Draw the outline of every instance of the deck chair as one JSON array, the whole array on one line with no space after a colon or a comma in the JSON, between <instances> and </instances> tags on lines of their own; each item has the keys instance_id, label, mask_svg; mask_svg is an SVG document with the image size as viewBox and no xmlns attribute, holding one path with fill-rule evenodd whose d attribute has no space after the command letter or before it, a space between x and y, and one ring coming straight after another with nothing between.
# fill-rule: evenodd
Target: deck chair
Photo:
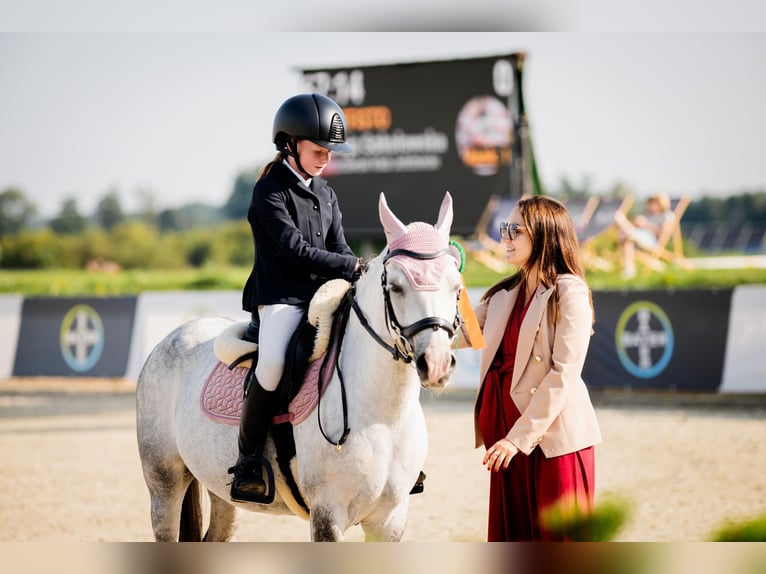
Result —
<instances>
[{"instance_id":1,"label":"deck chair","mask_svg":"<svg viewBox=\"0 0 766 574\"><path fill-rule=\"evenodd\" d=\"M597 253L595 245L599 238L611 232L616 232L617 225L615 219L617 213L627 214L634 202L631 196L611 197L591 198L589 207L584 205L581 214L575 224L584 264L589 267L593 267L605 271L612 271L616 263Z\"/></svg>"},{"instance_id":2,"label":"deck chair","mask_svg":"<svg viewBox=\"0 0 766 574\"><path fill-rule=\"evenodd\" d=\"M474 232L475 240L465 242L464 246L474 257L479 262L495 272L504 273L511 267L505 260L505 249L500 236L500 223L506 220L519 199L505 196L491 195L478 221Z\"/></svg>"},{"instance_id":3,"label":"deck chair","mask_svg":"<svg viewBox=\"0 0 766 574\"><path fill-rule=\"evenodd\" d=\"M682 232L680 222L690 202L690 196L684 195L677 198L672 198L670 207L673 214L673 222L661 232L654 247L647 247L636 242L635 257L636 261L643 264L646 272L653 270L662 271L667 264L673 264L686 269L690 269L683 252Z\"/></svg>"},{"instance_id":4,"label":"deck chair","mask_svg":"<svg viewBox=\"0 0 766 574\"><path fill-rule=\"evenodd\" d=\"M564 201L572 219L576 230L578 234L587 226L596 210L600 201L599 196L592 196L588 197L574 197Z\"/></svg>"}]
</instances>

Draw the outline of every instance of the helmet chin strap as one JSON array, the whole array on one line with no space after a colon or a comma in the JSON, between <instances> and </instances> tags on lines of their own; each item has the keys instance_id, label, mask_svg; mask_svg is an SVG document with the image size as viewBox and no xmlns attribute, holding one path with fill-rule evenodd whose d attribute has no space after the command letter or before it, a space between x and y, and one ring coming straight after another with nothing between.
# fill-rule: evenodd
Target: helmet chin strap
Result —
<instances>
[{"instance_id":1,"label":"helmet chin strap","mask_svg":"<svg viewBox=\"0 0 766 574\"><path fill-rule=\"evenodd\" d=\"M286 153L294 158L298 171L306 176L306 179L310 179L314 177L306 171L303 167L300 161L299 155L297 149L297 142L296 138L290 138L287 143L285 147Z\"/></svg>"}]
</instances>

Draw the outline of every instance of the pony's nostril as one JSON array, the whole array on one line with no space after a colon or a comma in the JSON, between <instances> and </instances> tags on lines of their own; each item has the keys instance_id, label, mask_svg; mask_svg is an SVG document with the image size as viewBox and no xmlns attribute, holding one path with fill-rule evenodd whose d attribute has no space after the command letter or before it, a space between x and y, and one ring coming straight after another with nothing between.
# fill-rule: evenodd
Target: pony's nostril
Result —
<instances>
[{"instance_id":1,"label":"pony's nostril","mask_svg":"<svg viewBox=\"0 0 766 574\"><path fill-rule=\"evenodd\" d=\"M428 377L429 368L425 356L425 354L421 354L416 360L416 367L421 378Z\"/></svg>"}]
</instances>

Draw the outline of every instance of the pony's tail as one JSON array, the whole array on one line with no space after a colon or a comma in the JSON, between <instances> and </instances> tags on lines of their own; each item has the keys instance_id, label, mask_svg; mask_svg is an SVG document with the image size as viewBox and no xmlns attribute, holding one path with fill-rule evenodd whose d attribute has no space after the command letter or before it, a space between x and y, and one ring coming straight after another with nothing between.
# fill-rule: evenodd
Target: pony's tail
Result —
<instances>
[{"instance_id":1,"label":"pony's tail","mask_svg":"<svg viewBox=\"0 0 766 574\"><path fill-rule=\"evenodd\" d=\"M183 500L181 511L179 534L179 542L198 542L202 541L202 521L201 490L199 481L195 477L188 487Z\"/></svg>"}]
</instances>

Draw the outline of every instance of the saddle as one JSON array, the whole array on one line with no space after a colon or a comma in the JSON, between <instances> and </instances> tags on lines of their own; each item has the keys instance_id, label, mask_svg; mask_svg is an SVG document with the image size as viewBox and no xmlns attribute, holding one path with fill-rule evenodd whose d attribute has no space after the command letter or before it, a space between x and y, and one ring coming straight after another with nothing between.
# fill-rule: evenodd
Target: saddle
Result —
<instances>
[{"instance_id":1,"label":"saddle","mask_svg":"<svg viewBox=\"0 0 766 574\"><path fill-rule=\"evenodd\" d=\"M278 388L271 432L277 451L277 462L296 502L307 512L307 508L299 492L290 463L296 455L292 426L307 417L333 372L336 357L328 355L328 348L338 346L331 344L335 338L343 336L338 327L339 308L351 286L349 282L339 279L326 282L313 297L296 331L291 338L286 354L285 367ZM232 324L214 340L214 352L219 361L203 387L201 398L201 409L212 419L230 424L239 424L243 396L252 380L258 357L257 344L243 338L249 322ZM316 387L303 389L307 381L316 381Z\"/></svg>"},{"instance_id":2,"label":"saddle","mask_svg":"<svg viewBox=\"0 0 766 574\"><path fill-rule=\"evenodd\" d=\"M294 399L304 380L308 365L324 356L330 344L336 311L351 287L351 283L342 279L336 279L327 282L320 287L311 300L297 329L290 341L286 354L285 368L278 388L279 394L279 412L285 413L290 401ZM249 322L241 322L233 325L221 332L214 342L214 352L219 361L226 364L230 370L239 367L253 369L257 361L257 343L243 339Z\"/></svg>"}]
</instances>

